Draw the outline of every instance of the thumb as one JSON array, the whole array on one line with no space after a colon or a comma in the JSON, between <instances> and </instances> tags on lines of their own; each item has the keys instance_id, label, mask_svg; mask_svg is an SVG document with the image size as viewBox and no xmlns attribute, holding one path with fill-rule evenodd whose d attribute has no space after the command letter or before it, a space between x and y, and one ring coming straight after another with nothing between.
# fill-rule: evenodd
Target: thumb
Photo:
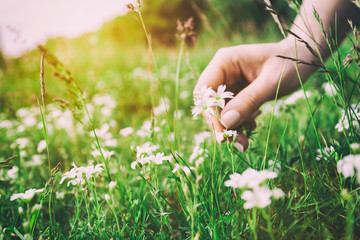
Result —
<instances>
[{"instance_id":1,"label":"thumb","mask_svg":"<svg viewBox=\"0 0 360 240\"><path fill-rule=\"evenodd\" d=\"M263 79L258 78L241 91L232 99L227 103L221 113L221 123L228 129L234 129L238 127L243 123L250 119L253 114L258 110L261 105L272 98L273 94L273 87Z\"/></svg>"}]
</instances>

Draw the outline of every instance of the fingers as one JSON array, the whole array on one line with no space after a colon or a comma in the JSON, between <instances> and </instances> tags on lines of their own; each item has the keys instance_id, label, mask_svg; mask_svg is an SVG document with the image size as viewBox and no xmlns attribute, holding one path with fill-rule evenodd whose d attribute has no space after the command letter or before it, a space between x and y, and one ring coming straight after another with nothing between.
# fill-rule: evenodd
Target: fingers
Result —
<instances>
[{"instance_id":1,"label":"fingers","mask_svg":"<svg viewBox=\"0 0 360 240\"><path fill-rule=\"evenodd\" d=\"M261 113L258 112L259 107L266 101L267 101L272 94L273 91L271 86L268 85L263 79L257 79L250 84L244 89L241 91L232 99L226 104L221 114L221 122L223 126L229 129L234 129L254 118Z\"/></svg>"}]
</instances>

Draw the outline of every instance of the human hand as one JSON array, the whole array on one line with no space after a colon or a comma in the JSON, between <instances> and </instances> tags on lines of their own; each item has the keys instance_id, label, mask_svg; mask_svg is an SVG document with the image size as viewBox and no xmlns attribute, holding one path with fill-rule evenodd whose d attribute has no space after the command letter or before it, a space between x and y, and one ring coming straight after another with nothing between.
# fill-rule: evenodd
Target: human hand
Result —
<instances>
[{"instance_id":1,"label":"human hand","mask_svg":"<svg viewBox=\"0 0 360 240\"><path fill-rule=\"evenodd\" d=\"M291 61L277 57L277 55L292 56L296 54L294 49L284 41L278 43L242 45L220 49L202 73L194 90L194 96L204 86L211 87L214 91L221 85L225 85L227 89L235 94L234 98L228 101L220 113L220 120L215 116L204 116L211 129L222 133L226 129L232 130L237 129L242 126L255 126L255 117L260 113L259 108L262 104L269 100L274 99L280 79L279 97L292 92L300 86L298 73L303 82L316 68L304 65L297 66ZM238 135L234 146L242 151L248 148L248 140L246 136L238 131ZM300 46L295 49L299 52L296 56L300 56L310 61L312 57L307 50Z\"/></svg>"}]
</instances>

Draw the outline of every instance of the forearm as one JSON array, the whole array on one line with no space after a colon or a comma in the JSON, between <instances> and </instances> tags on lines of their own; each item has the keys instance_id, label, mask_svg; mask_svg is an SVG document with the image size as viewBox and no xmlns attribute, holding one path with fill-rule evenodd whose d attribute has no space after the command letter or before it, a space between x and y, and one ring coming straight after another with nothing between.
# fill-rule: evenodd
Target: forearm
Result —
<instances>
[{"instance_id":1,"label":"forearm","mask_svg":"<svg viewBox=\"0 0 360 240\"><path fill-rule=\"evenodd\" d=\"M308 43L319 56L319 59L312 59L318 62L327 58L329 54L329 47L323 34L325 34L328 38L335 37L337 42L341 42L345 37L350 28L348 20L351 20L355 22L359 19L360 13L359 9L349 0L304 0L300 10L300 14L295 18L291 31ZM290 34L285 41L292 46L297 42L298 47L303 44L296 40L294 36ZM303 60L310 60L312 54L308 51L304 51L302 58L306 58ZM316 10L322 23L322 27L318 22L314 14L314 9Z\"/></svg>"}]
</instances>

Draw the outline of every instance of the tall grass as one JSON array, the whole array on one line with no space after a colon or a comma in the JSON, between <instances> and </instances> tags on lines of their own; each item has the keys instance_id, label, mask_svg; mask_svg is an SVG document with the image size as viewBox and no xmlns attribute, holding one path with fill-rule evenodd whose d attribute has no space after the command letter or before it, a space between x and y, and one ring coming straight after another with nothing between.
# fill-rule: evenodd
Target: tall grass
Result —
<instances>
[{"instance_id":1,"label":"tall grass","mask_svg":"<svg viewBox=\"0 0 360 240\"><path fill-rule=\"evenodd\" d=\"M179 48L173 62L159 65L139 6L131 5L148 41L148 54L144 51L144 58L150 57L148 69L130 69L117 89L109 82L105 91L88 94L82 90L70 71L49 49L40 46L41 60L41 102L38 107L16 109L13 117L4 113L0 115L1 160L0 165L0 239L246 239L355 239L360 237L359 202L359 182L356 174L357 166L347 167L349 155L356 165L359 161L359 89L359 34L356 29L342 48L334 40L328 39L332 54L328 62L322 62L321 71L301 87L300 93L290 96L294 101L278 99L263 106L263 114L258 119L258 126L251 136L249 149L243 153L237 151L230 142L219 144L202 119L192 119L192 89L196 82L200 63L191 59L186 44L186 37L192 36L191 30L179 38ZM262 207L247 207L250 201L245 196L253 193L249 187L232 188L230 178L250 170L266 170L273 175L259 186L273 191L281 189L286 195ZM51 102L44 88L52 84L48 79L53 73L67 93ZM16 194L33 188L44 190L31 196L9 200ZM136 117L138 107L148 111ZM135 110L123 113L120 106ZM141 98L152 103L141 105ZM43 167L47 158L49 169ZM38 143L45 139L46 147ZM346 64L342 60L349 54ZM119 77L126 73L121 72L115 76ZM200 54L194 49L192 55Z\"/></svg>"}]
</instances>

